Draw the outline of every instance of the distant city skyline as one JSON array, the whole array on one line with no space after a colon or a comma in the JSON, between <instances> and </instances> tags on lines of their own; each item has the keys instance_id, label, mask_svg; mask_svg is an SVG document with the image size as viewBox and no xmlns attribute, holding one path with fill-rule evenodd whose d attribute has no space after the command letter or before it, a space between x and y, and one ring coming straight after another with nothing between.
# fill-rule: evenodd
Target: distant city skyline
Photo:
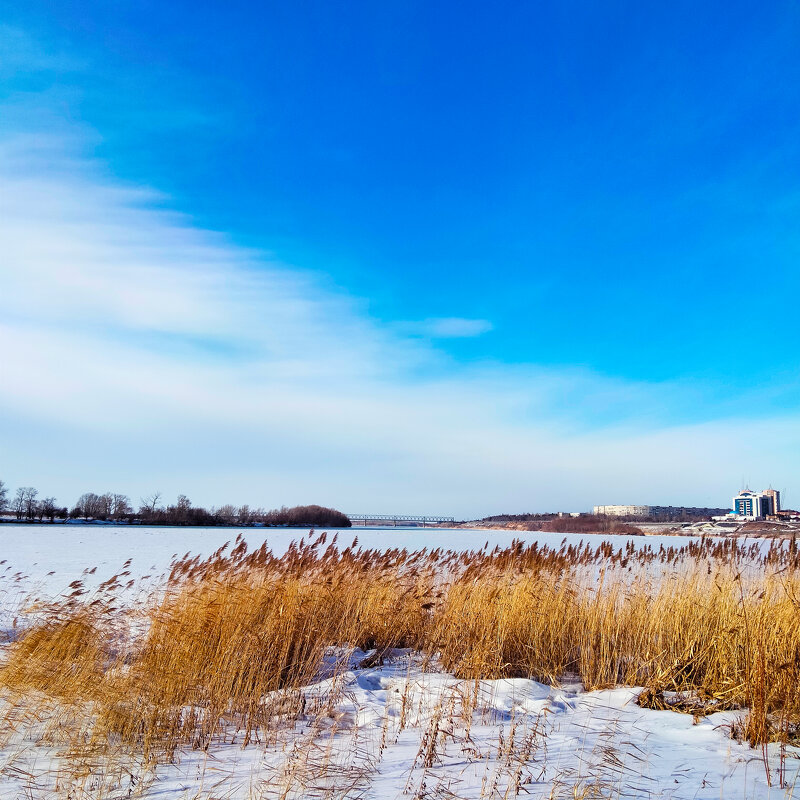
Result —
<instances>
[{"instance_id":1,"label":"distant city skyline","mask_svg":"<svg viewBox=\"0 0 800 800\"><path fill-rule=\"evenodd\" d=\"M85 491L189 496L196 504L330 505L348 512L440 514L469 518L499 513L579 510L636 498L680 506L726 505L744 473L753 486L777 485L790 508L800 487L800 374L794 311L800 292L800 119L800 7L790 4L561 6L355 3L350 7L233 3L213 9L186 4L32 2L1 3L0 46L0 478L11 487L31 485L69 505Z\"/></svg>"}]
</instances>

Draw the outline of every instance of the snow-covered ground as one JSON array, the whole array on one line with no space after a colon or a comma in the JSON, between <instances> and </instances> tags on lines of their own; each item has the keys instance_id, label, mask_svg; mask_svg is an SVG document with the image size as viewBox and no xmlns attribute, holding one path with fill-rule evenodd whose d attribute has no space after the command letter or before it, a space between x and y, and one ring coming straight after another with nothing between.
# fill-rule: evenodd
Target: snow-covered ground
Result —
<instances>
[{"instance_id":1,"label":"snow-covered ground","mask_svg":"<svg viewBox=\"0 0 800 800\"><path fill-rule=\"evenodd\" d=\"M723 712L697 720L687 714L641 709L635 702L636 688L583 692L578 684L552 688L526 679L462 682L406 651L395 651L380 668L358 668L363 652L352 653L338 671L305 689L300 718L293 728L278 729L271 740L242 747L242 737L213 745L206 751L185 751L174 762L147 773L136 761L90 764L79 785L66 778L58 746L35 741L28 728L4 732L0 742L0 798L148 798L152 800L306 798L510 798L516 795L543 798L688 798L702 800L800 797L799 762L791 749L783 763L784 787L780 787L781 754L775 744L765 754L731 739L727 727L741 712ZM130 557L130 578L150 584L168 569L174 555L209 554L241 532L253 548L265 541L278 554L302 533L295 530L188 529L1 526L0 531L0 598L5 615L17 612L21 597L31 590L53 598L75 578L98 582L118 572ZM340 545L347 546L357 537L362 547L446 548L464 550L507 545L516 537L560 547L563 534L473 531L352 529L338 532ZM689 540L678 537L633 537L636 546L682 545ZM602 538L576 534L570 540L600 542ZM619 547L629 540L625 537L604 537ZM765 758L769 766L772 787L768 787Z\"/></svg>"},{"instance_id":2,"label":"snow-covered ground","mask_svg":"<svg viewBox=\"0 0 800 800\"><path fill-rule=\"evenodd\" d=\"M768 787L762 753L732 740L726 730L736 713L718 713L696 721L690 715L642 709L635 704L637 689L624 688L586 693L578 687L552 688L527 679L467 682L439 672L423 671L414 655L398 651L383 667L348 670L305 689L304 712L295 727L280 730L271 742L243 745L235 739L202 751L184 751L176 762L148 773L135 763L95 762L90 776L65 781L56 750L12 738L0 753L0 797L25 798L104 796L108 798L141 797L163 800L281 798L464 798L510 798L518 795L539 798L668 798L692 800L745 799L794 797L799 762L792 757L786 762L786 788L778 787L779 754L776 745L769 748L773 787ZM356 652L353 664L364 654Z\"/></svg>"}]
</instances>

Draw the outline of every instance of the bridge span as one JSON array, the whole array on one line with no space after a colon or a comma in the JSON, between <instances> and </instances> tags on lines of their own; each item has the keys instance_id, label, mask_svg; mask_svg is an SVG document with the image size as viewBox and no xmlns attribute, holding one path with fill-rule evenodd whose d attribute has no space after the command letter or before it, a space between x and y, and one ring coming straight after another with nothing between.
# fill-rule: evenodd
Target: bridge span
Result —
<instances>
[{"instance_id":1,"label":"bridge span","mask_svg":"<svg viewBox=\"0 0 800 800\"><path fill-rule=\"evenodd\" d=\"M424 527L428 525L438 525L444 523L455 523L455 517L400 515L370 514L346 514L353 526L362 525L365 527L371 524L375 526L390 526L397 527L399 523L402 527L405 524Z\"/></svg>"}]
</instances>

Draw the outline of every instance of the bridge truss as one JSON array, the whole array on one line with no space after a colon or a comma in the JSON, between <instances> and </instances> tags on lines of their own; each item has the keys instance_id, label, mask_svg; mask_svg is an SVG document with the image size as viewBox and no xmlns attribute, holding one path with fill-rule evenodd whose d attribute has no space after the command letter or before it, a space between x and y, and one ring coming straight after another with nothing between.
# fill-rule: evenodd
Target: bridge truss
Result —
<instances>
[{"instance_id":1,"label":"bridge truss","mask_svg":"<svg viewBox=\"0 0 800 800\"><path fill-rule=\"evenodd\" d=\"M455 523L455 517L400 515L370 514L347 514L348 517L354 526L359 524L366 527L370 523L376 525L397 527L398 524L410 523L424 527L428 525L437 525L445 523Z\"/></svg>"}]
</instances>

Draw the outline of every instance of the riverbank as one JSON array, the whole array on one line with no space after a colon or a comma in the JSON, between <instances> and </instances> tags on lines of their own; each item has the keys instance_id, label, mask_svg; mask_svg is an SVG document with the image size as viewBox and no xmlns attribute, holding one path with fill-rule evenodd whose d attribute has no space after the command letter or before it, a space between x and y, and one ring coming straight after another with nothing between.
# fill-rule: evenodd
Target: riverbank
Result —
<instances>
[{"instance_id":1,"label":"riverbank","mask_svg":"<svg viewBox=\"0 0 800 800\"><path fill-rule=\"evenodd\" d=\"M531 527L531 523L519 522L495 522L469 521L456 524L452 527L468 530L503 531L563 533L576 533L594 536L603 536L620 534L648 536L698 536L789 539L800 536L800 522L788 522L758 521L753 522L703 521L690 523L674 522L639 522L625 523L627 531L618 527L607 529L602 528L567 531L550 530L545 523L537 523L535 527Z\"/></svg>"}]
</instances>

